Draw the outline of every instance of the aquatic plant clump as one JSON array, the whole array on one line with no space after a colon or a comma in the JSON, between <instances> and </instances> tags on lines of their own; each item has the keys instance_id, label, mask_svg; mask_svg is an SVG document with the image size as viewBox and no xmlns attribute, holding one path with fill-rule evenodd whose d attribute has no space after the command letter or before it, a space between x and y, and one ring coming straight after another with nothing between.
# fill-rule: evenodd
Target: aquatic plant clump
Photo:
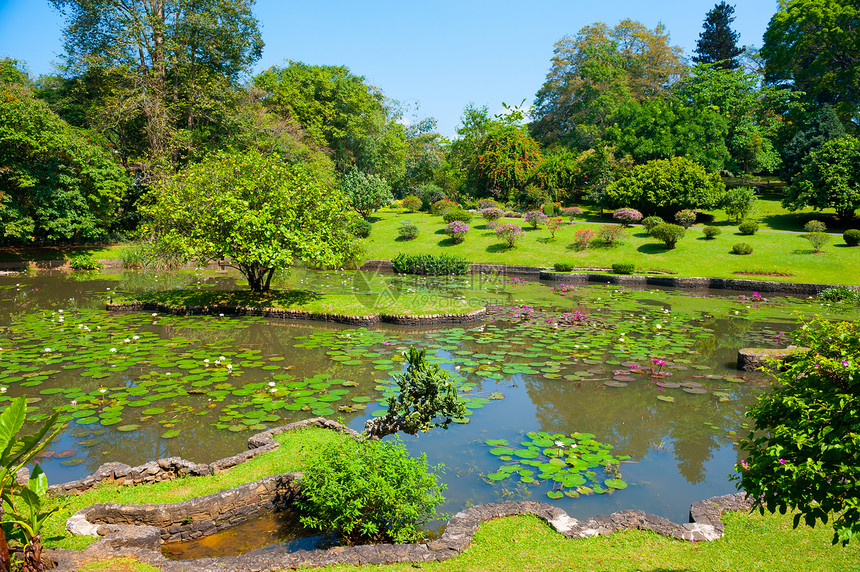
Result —
<instances>
[{"instance_id":1,"label":"aquatic plant clump","mask_svg":"<svg viewBox=\"0 0 860 572\"><path fill-rule=\"evenodd\" d=\"M489 452L505 463L496 471L485 476L491 484L511 478L530 485L550 484L551 488L546 494L550 499L559 499L565 496L576 498L582 495L603 494L627 488L627 484L621 477L619 469L621 462L631 457L625 456L612 456L613 447L596 441L591 433L552 434L543 431L526 433L527 440L512 446L506 439L486 440L486 444L492 447Z\"/></svg>"}]
</instances>

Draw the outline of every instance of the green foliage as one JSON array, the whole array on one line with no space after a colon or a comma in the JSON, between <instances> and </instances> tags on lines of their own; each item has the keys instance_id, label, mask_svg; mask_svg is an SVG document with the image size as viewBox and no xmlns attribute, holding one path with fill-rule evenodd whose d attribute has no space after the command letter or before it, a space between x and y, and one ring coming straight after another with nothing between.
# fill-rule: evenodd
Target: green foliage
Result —
<instances>
[{"instance_id":1,"label":"green foliage","mask_svg":"<svg viewBox=\"0 0 860 572\"><path fill-rule=\"evenodd\" d=\"M795 528L803 520L811 527L819 521L826 524L832 516L834 531L833 542L846 544L860 535L860 495L857 484L860 479L860 443L857 439L860 403L860 330L855 324L847 322L832 323L819 316L801 325L792 335L793 343L801 348L778 367L774 363L769 370L776 379L771 391L763 393L746 415L754 421L750 435L740 443L746 457L738 465L738 487L746 491L761 511L797 511L794 521Z\"/></svg>"},{"instance_id":2,"label":"green foliage","mask_svg":"<svg viewBox=\"0 0 860 572\"><path fill-rule=\"evenodd\" d=\"M719 205L726 213L729 218L736 221L740 221L748 217L754 210L756 198L754 189L750 187L734 187L736 188L727 189Z\"/></svg>"},{"instance_id":3,"label":"green foliage","mask_svg":"<svg viewBox=\"0 0 860 572\"><path fill-rule=\"evenodd\" d=\"M826 232L827 228L825 223L821 221L813 219L808 221L804 226L804 231L808 233L821 232Z\"/></svg>"},{"instance_id":4,"label":"green foliage","mask_svg":"<svg viewBox=\"0 0 860 572\"><path fill-rule=\"evenodd\" d=\"M150 263L150 255L145 245L141 244L135 244L122 249L120 253L120 257L123 268L138 269L143 268Z\"/></svg>"},{"instance_id":5,"label":"green foliage","mask_svg":"<svg viewBox=\"0 0 860 572\"><path fill-rule=\"evenodd\" d=\"M741 235L754 235L758 230L759 226L757 222L753 221L744 221L738 225L738 229Z\"/></svg>"},{"instance_id":6,"label":"green foliage","mask_svg":"<svg viewBox=\"0 0 860 572\"><path fill-rule=\"evenodd\" d=\"M821 247L828 242L831 238L831 236L825 232L810 232L805 235L805 237L810 243L815 253L821 252Z\"/></svg>"},{"instance_id":7,"label":"green foliage","mask_svg":"<svg viewBox=\"0 0 860 572\"><path fill-rule=\"evenodd\" d=\"M653 228L665 222L661 217L657 216L650 216L642 219L642 224L646 230L649 234Z\"/></svg>"},{"instance_id":8,"label":"green foliage","mask_svg":"<svg viewBox=\"0 0 860 572\"><path fill-rule=\"evenodd\" d=\"M783 149L782 154L783 166L782 171L785 177L790 180L802 170L803 164L811 152L819 148L828 141L846 136L845 128L833 109L830 105L825 104L810 118L804 127L793 136Z\"/></svg>"},{"instance_id":9,"label":"green foliage","mask_svg":"<svg viewBox=\"0 0 860 572\"><path fill-rule=\"evenodd\" d=\"M399 253L392 261L392 271L399 274L434 275L462 275L468 272L469 264L466 260L458 256L423 254L411 254Z\"/></svg>"},{"instance_id":10,"label":"green foliage","mask_svg":"<svg viewBox=\"0 0 860 572\"><path fill-rule=\"evenodd\" d=\"M628 176L619 179L606 186L606 203L611 207L630 207L642 212L672 214L682 209L708 209L716 206L723 195L725 187L718 174L708 172L700 165L682 156L664 160L655 160L633 168Z\"/></svg>"},{"instance_id":11,"label":"green foliage","mask_svg":"<svg viewBox=\"0 0 860 572\"><path fill-rule=\"evenodd\" d=\"M547 217L542 211L536 210L529 211L524 215L524 220L532 229L536 229L546 223Z\"/></svg>"},{"instance_id":12,"label":"green foliage","mask_svg":"<svg viewBox=\"0 0 860 572\"><path fill-rule=\"evenodd\" d=\"M425 454L418 459L411 458L403 444L398 441L389 442L367 441L361 443L347 441L322 447L304 473L301 486L302 494L297 504L303 515L300 520L304 525L321 530L337 530L349 544L370 542L388 542L405 543L419 541L423 534L419 527L436 516L436 506L445 499L442 495L445 486L437 482L437 476L442 470L442 466L428 467Z\"/></svg>"},{"instance_id":13,"label":"green foliage","mask_svg":"<svg viewBox=\"0 0 860 572\"><path fill-rule=\"evenodd\" d=\"M365 434L372 438L378 438L401 431L411 435L427 431L435 427L447 428L454 419L466 417L466 405L459 397L455 385L449 378L448 373L437 364L429 364L426 359L426 350L410 347L409 352L404 354L408 366L405 372L394 375L394 380L399 389L396 395L390 396L387 401L388 408L385 415L368 421L365 426Z\"/></svg>"},{"instance_id":14,"label":"green foliage","mask_svg":"<svg viewBox=\"0 0 860 572\"><path fill-rule=\"evenodd\" d=\"M789 210L796 210L809 206L819 210L833 207L840 217L847 219L853 217L854 211L860 207L860 139L849 136L827 141L809 155L800 173L793 179L783 203Z\"/></svg>"},{"instance_id":15,"label":"green foliage","mask_svg":"<svg viewBox=\"0 0 860 572\"><path fill-rule=\"evenodd\" d=\"M60 507L56 505L50 508L44 507L47 496L48 483L46 475L40 466L36 464L26 485L20 487L16 492L22 502L17 502L8 515L11 522L18 526L23 532L27 544L41 541L42 531L45 523ZM22 503L27 510L22 510Z\"/></svg>"},{"instance_id":16,"label":"green foliage","mask_svg":"<svg viewBox=\"0 0 860 572\"><path fill-rule=\"evenodd\" d=\"M421 210L430 211L432 206L439 201L445 199L445 195L443 190L435 184L426 184L419 186L416 190L416 195L421 199L422 203Z\"/></svg>"},{"instance_id":17,"label":"green foliage","mask_svg":"<svg viewBox=\"0 0 860 572\"><path fill-rule=\"evenodd\" d=\"M583 215L583 210L581 207L573 206L571 207L567 207L563 209L561 214L566 217L568 217L571 222L577 218Z\"/></svg>"},{"instance_id":18,"label":"green foliage","mask_svg":"<svg viewBox=\"0 0 860 572\"><path fill-rule=\"evenodd\" d=\"M752 246L747 243L738 243L732 246L732 253L736 255L747 255L752 254L753 250Z\"/></svg>"},{"instance_id":19,"label":"green foliage","mask_svg":"<svg viewBox=\"0 0 860 572\"><path fill-rule=\"evenodd\" d=\"M719 227L711 226L705 226L703 229L704 236L708 239L715 239L719 235L720 235L722 231Z\"/></svg>"},{"instance_id":20,"label":"green foliage","mask_svg":"<svg viewBox=\"0 0 860 572\"><path fill-rule=\"evenodd\" d=\"M500 191L503 198L508 201L516 199L519 192L525 189L543 159L538 144L518 128L510 127L490 132L481 141L475 159L472 176L476 184L476 192L481 196L487 196L494 191Z\"/></svg>"},{"instance_id":21,"label":"green foliage","mask_svg":"<svg viewBox=\"0 0 860 572\"><path fill-rule=\"evenodd\" d=\"M552 266L556 272L569 272L574 271L575 265L571 263L565 263L557 262Z\"/></svg>"},{"instance_id":22,"label":"green foliage","mask_svg":"<svg viewBox=\"0 0 860 572\"><path fill-rule=\"evenodd\" d=\"M326 187L300 167L284 164L277 155L263 155L255 150L241 154L220 152L159 181L149 194L143 211L150 217L146 232L160 248L200 260L229 258L231 264L245 276L252 291L267 291L273 274L300 260L314 265L339 266L346 258L353 240L349 228L350 219L347 200L335 190Z\"/></svg>"},{"instance_id":23,"label":"green foliage","mask_svg":"<svg viewBox=\"0 0 860 572\"><path fill-rule=\"evenodd\" d=\"M612 246L621 241L626 237L626 232L623 226L615 224L608 224L606 225L601 225L597 233L597 240L608 246Z\"/></svg>"},{"instance_id":24,"label":"green foliage","mask_svg":"<svg viewBox=\"0 0 860 572\"><path fill-rule=\"evenodd\" d=\"M860 304L860 289L844 286L838 286L825 289L818 294L818 298L830 302L846 302Z\"/></svg>"},{"instance_id":25,"label":"green foliage","mask_svg":"<svg viewBox=\"0 0 860 572\"><path fill-rule=\"evenodd\" d=\"M696 63L714 64L718 67L731 69L739 67L738 58L744 51L736 46L739 38L739 33L731 29L730 25L735 20L734 13L735 7L723 1L713 7L706 15L703 25L703 30L699 35L693 60Z\"/></svg>"},{"instance_id":26,"label":"green foliage","mask_svg":"<svg viewBox=\"0 0 860 572\"><path fill-rule=\"evenodd\" d=\"M554 239L557 231L562 225L562 219L558 218L547 218L544 224L550 233L552 239Z\"/></svg>"},{"instance_id":27,"label":"green foliage","mask_svg":"<svg viewBox=\"0 0 860 572\"><path fill-rule=\"evenodd\" d=\"M407 195L402 201L402 205L410 212L415 212L420 211L423 205L423 201L419 197L415 195Z\"/></svg>"},{"instance_id":28,"label":"green foliage","mask_svg":"<svg viewBox=\"0 0 860 572\"><path fill-rule=\"evenodd\" d=\"M556 216L561 214L561 208L559 204L549 201L548 200L541 208L542 212L548 217Z\"/></svg>"},{"instance_id":29,"label":"green foliage","mask_svg":"<svg viewBox=\"0 0 860 572\"><path fill-rule=\"evenodd\" d=\"M431 213L435 215L443 215L453 208L459 208L458 203L447 198L443 198L431 204Z\"/></svg>"},{"instance_id":30,"label":"green foliage","mask_svg":"<svg viewBox=\"0 0 860 572\"><path fill-rule=\"evenodd\" d=\"M688 229L695 223L697 217L697 213L692 210L683 210L676 213L674 217L675 221L683 227L683 228Z\"/></svg>"},{"instance_id":31,"label":"green foliage","mask_svg":"<svg viewBox=\"0 0 860 572\"><path fill-rule=\"evenodd\" d=\"M843 238L845 242L848 246L856 246L860 245L860 229L847 229L843 234Z\"/></svg>"},{"instance_id":32,"label":"green foliage","mask_svg":"<svg viewBox=\"0 0 860 572\"><path fill-rule=\"evenodd\" d=\"M385 179L376 175L365 173L354 169L345 175L341 182L341 192L348 198L356 212L366 219L375 211L384 206L388 205L393 199L390 186Z\"/></svg>"},{"instance_id":33,"label":"green foliage","mask_svg":"<svg viewBox=\"0 0 860 572\"><path fill-rule=\"evenodd\" d=\"M653 227L649 233L652 237L664 243L667 248L671 249L675 248L677 241L684 237L685 229L678 225L664 223Z\"/></svg>"},{"instance_id":34,"label":"green foliage","mask_svg":"<svg viewBox=\"0 0 860 572\"><path fill-rule=\"evenodd\" d=\"M69 263L71 268L75 270L96 270L102 268L102 263L91 256L87 254L80 254L82 255L77 255L72 258Z\"/></svg>"},{"instance_id":35,"label":"green foliage","mask_svg":"<svg viewBox=\"0 0 860 572\"><path fill-rule=\"evenodd\" d=\"M19 243L47 242L62 243L96 239L105 236L116 216L116 210L129 185L129 178L115 160L110 149L94 135L70 126L49 109L45 103L36 99L27 86L0 80L0 196L0 241Z\"/></svg>"},{"instance_id":36,"label":"green foliage","mask_svg":"<svg viewBox=\"0 0 860 572\"><path fill-rule=\"evenodd\" d=\"M496 227L496 235L507 243L508 248L513 248L516 244L523 234L523 228L517 224L503 224Z\"/></svg>"},{"instance_id":37,"label":"green foliage","mask_svg":"<svg viewBox=\"0 0 860 572\"><path fill-rule=\"evenodd\" d=\"M628 275L633 274L636 270L636 263L612 263L612 269L613 273L618 274L623 274Z\"/></svg>"},{"instance_id":38,"label":"green foliage","mask_svg":"<svg viewBox=\"0 0 860 572\"><path fill-rule=\"evenodd\" d=\"M418 236L419 232L418 226L410 221L402 221L398 229L398 237L403 240L413 240Z\"/></svg>"},{"instance_id":39,"label":"green foliage","mask_svg":"<svg viewBox=\"0 0 860 572\"><path fill-rule=\"evenodd\" d=\"M448 209L442 216L444 222L449 223L454 221L458 221L462 222L467 223L471 222L473 215L469 212L459 207L457 207Z\"/></svg>"},{"instance_id":40,"label":"green foliage","mask_svg":"<svg viewBox=\"0 0 860 572\"><path fill-rule=\"evenodd\" d=\"M350 232L354 235L359 238L368 238L372 231L372 224L368 221L362 218L360 218L353 221L350 226Z\"/></svg>"},{"instance_id":41,"label":"green foliage","mask_svg":"<svg viewBox=\"0 0 860 572\"><path fill-rule=\"evenodd\" d=\"M578 153L566 148L561 147L552 149L544 153L542 162L537 166L534 178L541 182L551 198L562 203L573 202L579 194L581 194L587 185L588 180L582 164L581 157Z\"/></svg>"}]
</instances>

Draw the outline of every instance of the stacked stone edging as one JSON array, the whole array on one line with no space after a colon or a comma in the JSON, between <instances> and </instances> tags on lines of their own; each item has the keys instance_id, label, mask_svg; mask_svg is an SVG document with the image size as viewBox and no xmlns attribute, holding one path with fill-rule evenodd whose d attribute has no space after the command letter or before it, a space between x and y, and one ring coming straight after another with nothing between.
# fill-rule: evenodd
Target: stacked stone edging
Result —
<instances>
[{"instance_id":1,"label":"stacked stone edging","mask_svg":"<svg viewBox=\"0 0 860 572\"><path fill-rule=\"evenodd\" d=\"M365 315L352 315L332 313L321 313L302 310L274 308L262 308L220 305L196 306L175 306L154 302L110 302L105 305L107 311L154 311L182 315L204 315L223 314L249 316L260 316L279 319L309 320L341 323L362 326L374 325L380 322L402 325L431 325L455 323L470 323L482 320L486 313L486 308L480 308L467 312L418 315L408 315L377 313L372 313Z\"/></svg>"},{"instance_id":2,"label":"stacked stone edging","mask_svg":"<svg viewBox=\"0 0 860 572\"><path fill-rule=\"evenodd\" d=\"M467 549L481 523L497 518L516 515L532 515L544 520L568 538L584 538L629 529L650 530L679 540L698 541L714 540L725 534L721 516L724 511L749 509L752 501L743 493L714 497L693 504L690 509L690 523L678 524L662 517L635 510L626 510L581 521L570 517L564 510L546 503L530 501L493 503L475 506L455 514L449 521L442 536L434 541L409 545L382 544L280 553L272 549L255 551L244 555L181 561L168 560L160 551L162 542L191 539L213 533L269 511L288 507L300 491L300 472L272 476L231 489L177 503L154 505L95 504L80 511L67 520L67 530L77 534L101 535L100 539L82 551L61 549L45 550L45 558L56 564L58 572L75 570L90 562L125 556L157 566L166 572L236 571L245 572L313 567L336 564L377 565L393 563L439 561L455 557ZM107 463L88 478L52 487L53 492L82 491L103 480L115 480L123 484L135 484L175 478L176 472L172 467L185 467L189 474L211 474L278 447L273 435L307 426L325 427L357 437L358 433L335 422L319 417L279 427L255 435L248 439L249 451L205 465L198 465L178 458L164 459L132 468L120 463ZM156 466L162 470L160 478Z\"/></svg>"},{"instance_id":3,"label":"stacked stone edging","mask_svg":"<svg viewBox=\"0 0 860 572\"><path fill-rule=\"evenodd\" d=\"M747 371L754 371L766 365L769 360L776 360L781 362L793 354L808 351L809 348L791 345L784 348L742 348L738 350L737 362L736 366L738 370Z\"/></svg>"}]
</instances>

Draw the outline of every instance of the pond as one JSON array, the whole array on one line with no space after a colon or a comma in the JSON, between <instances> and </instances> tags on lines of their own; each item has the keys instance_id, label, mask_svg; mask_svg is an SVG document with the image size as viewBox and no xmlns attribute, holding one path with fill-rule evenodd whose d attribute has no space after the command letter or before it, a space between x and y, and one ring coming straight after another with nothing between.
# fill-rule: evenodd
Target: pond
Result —
<instances>
[{"instance_id":1,"label":"pond","mask_svg":"<svg viewBox=\"0 0 860 572\"><path fill-rule=\"evenodd\" d=\"M244 450L251 433L317 415L334 418L360 431L369 416L382 414L384 399L393 392L392 375L404 369L402 352L410 346L427 347L429 356L449 372L467 403L468 415L449 428L402 439L414 454L426 453L430 464L445 463L446 502L440 510L451 513L476 503L526 499L552 502L579 518L633 507L685 523L691 502L736 490L728 477L738 459L736 439L747 431L743 412L767 386L758 374L744 374L734 368L739 347L783 347L798 315L821 313L831 318L857 319L856 310L828 306L811 299L761 297L747 293L634 290L603 286L570 286L512 277L484 275L438 280L369 273L294 271L282 278L279 285L362 294L374 307L406 292L448 300L454 308L465 299L485 300L491 314L480 324L416 329L382 325L370 328L225 316L182 317L144 312L118 313L104 311L104 303L118 293L170 288L235 288L237 278L228 272L205 272L25 275L0 277L0 402L27 394L30 410L42 418L61 407L72 420L41 461L51 483L80 478L110 460L134 465L172 455L204 463ZM595 461L565 482L548 480L558 437ZM602 469L606 455L624 458L607 473Z\"/></svg>"}]
</instances>

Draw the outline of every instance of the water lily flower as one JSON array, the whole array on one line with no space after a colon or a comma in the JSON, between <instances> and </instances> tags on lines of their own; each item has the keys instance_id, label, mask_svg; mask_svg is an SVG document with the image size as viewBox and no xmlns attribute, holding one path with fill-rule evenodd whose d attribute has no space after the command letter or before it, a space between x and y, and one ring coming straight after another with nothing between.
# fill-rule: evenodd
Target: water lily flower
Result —
<instances>
[{"instance_id":1,"label":"water lily flower","mask_svg":"<svg viewBox=\"0 0 860 572\"><path fill-rule=\"evenodd\" d=\"M662 329L662 325L660 324L656 324L655 327L657 329Z\"/></svg>"},{"instance_id":2,"label":"water lily flower","mask_svg":"<svg viewBox=\"0 0 860 572\"><path fill-rule=\"evenodd\" d=\"M555 441L555 446L558 447L563 447L564 445L565 444L561 441Z\"/></svg>"},{"instance_id":3,"label":"water lily flower","mask_svg":"<svg viewBox=\"0 0 860 572\"><path fill-rule=\"evenodd\" d=\"M53 350L49 347L45 347L47 348L44 348L44 353L49 353Z\"/></svg>"},{"instance_id":4,"label":"water lily flower","mask_svg":"<svg viewBox=\"0 0 860 572\"><path fill-rule=\"evenodd\" d=\"M276 385L277 384L273 381L268 382L268 384L270 387L275 387Z\"/></svg>"},{"instance_id":5,"label":"water lily flower","mask_svg":"<svg viewBox=\"0 0 860 572\"><path fill-rule=\"evenodd\" d=\"M135 341L140 339L140 336L136 335L134 335L133 337L132 335L132 340L136 340Z\"/></svg>"},{"instance_id":6,"label":"water lily flower","mask_svg":"<svg viewBox=\"0 0 860 572\"><path fill-rule=\"evenodd\" d=\"M8 387L3 386L5 387L0 387L0 393L5 393L8 389Z\"/></svg>"},{"instance_id":7,"label":"water lily flower","mask_svg":"<svg viewBox=\"0 0 860 572\"><path fill-rule=\"evenodd\" d=\"M848 367L850 365L848 361L847 360L843 360L842 363L843 367Z\"/></svg>"},{"instance_id":8,"label":"water lily flower","mask_svg":"<svg viewBox=\"0 0 860 572\"><path fill-rule=\"evenodd\" d=\"M77 400L72 400L71 402L71 406L73 406L73 407L77 405Z\"/></svg>"},{"instance_id":9,"label":"water lily flower","mask_svg":"<svg viewBox=\"0 0 860 572\"><path fill-rule=\"evenodd\" d=\"M273 388L269 391L272 393L276 393L277 391L277 389L275 388Z\"/></svg>"},{"instance_id":10,"label":"water lily flower","mask_svg":"<svg viewBox=\"0 0 860 572\"><path fill-rule=\"evenodd\" d=\"M109 352L114 353L118 350L115 348L110 348Z\"/></svg>"},{"instance_id":11,"label":"water lily flower","mask_svg":"<svg viewBox=\"0 0 860 572\"><path fill-rule=\"evenodd\" d=\"M779 464L783 465L787 463L787 461L783 459L780 459L779 462Z\"/></svg>"},{"instance_id":12,"label":"water lily flower","mask_svg":"<svg viewBox=\"0 0 860 572\"><path fill-rule=\"evenodd\" d=\"M123 341L126 343L130 343L131 341L131 339L129 338L127 338Z\"/></svg>"},{"instance_id":13,"label":"water lily flower","mask_svg":"<svg viewBox=\"0 0 860 572\"><path fill-rule=\"evenodd\" d=\"M159 314L156 313L152 313L152 316L155 317Z\"/></svg>"},{"instance_id":14,"label":"water lily flower","mask_svg":"<svg viewBox=\"0 0 860 572\"><path fill-rule=\"evenodd\" d=\"M107 389L103 388L101 388L100 387L99 392L103 394L107 392Z\"/></svg>"}]
</instances>

